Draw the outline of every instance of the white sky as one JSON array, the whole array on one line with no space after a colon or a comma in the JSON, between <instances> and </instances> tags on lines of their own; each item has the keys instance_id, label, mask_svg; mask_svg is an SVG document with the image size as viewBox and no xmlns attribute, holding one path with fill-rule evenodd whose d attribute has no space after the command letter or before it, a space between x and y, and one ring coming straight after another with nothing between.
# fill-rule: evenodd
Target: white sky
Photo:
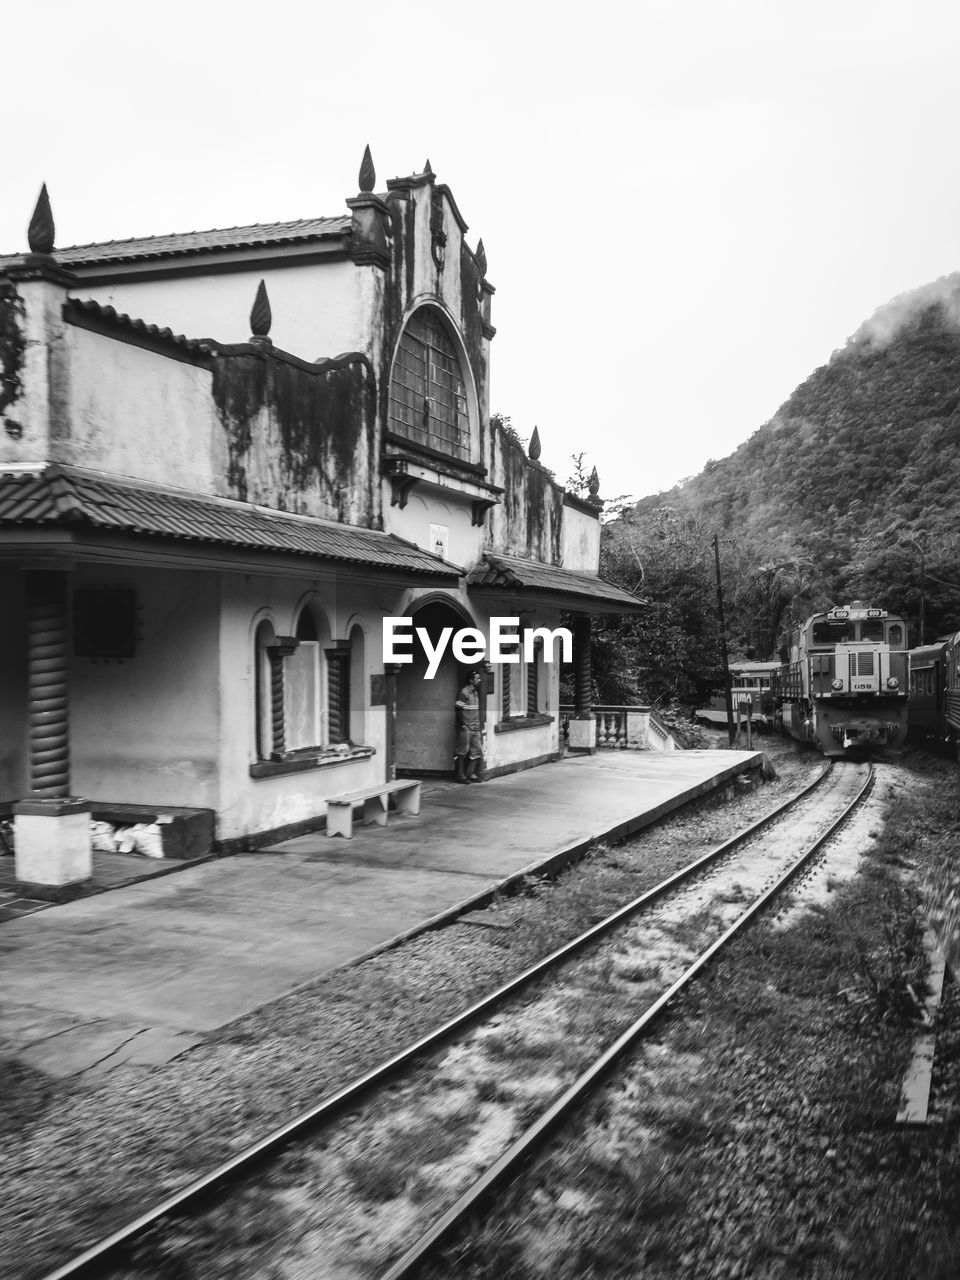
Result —
<instances>
[{"instance_id":1,"label":"white sky","mask_svg":"<svg viewBox=\"0 0 960 1280\"><path fill-rule=\"evenodd\" d=\"M42 180L49 185L59 245L344 212L368 141L379 180L420 170L426 158L457 199L473 248L483 238L494 295L491 409L510 414L522 436L540 427L544 462L566 479L571 454L583 450L600 471L602 495L653 493L732 451L880 305L896 294L960 268L960 5L919 0L662 0L595 0L587 5L494 0L470 6L451 0L359 0L355 3L163 3L35 0L3 11L0 92L5 128L0 206L0 252L25 249L27 224Z\"/></svg>"}]
</instances>

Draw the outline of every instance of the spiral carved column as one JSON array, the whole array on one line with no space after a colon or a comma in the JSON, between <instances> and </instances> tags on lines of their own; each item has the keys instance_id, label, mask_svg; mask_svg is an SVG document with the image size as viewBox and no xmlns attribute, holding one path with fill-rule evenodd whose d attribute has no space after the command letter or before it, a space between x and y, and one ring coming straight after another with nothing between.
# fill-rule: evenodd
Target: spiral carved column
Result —
<instances>
[{"instance_id":1,"label":"spiral carved column","mask_svg":"<svg viewBox=\"0 0 960 1280\"><path fill-rule=\"evenodd\" d=\"M282 759L285 753L284 669L284 659L294 652L299 642L295 637L277 636L273 645L268 645L266 649L270 666L271 734L271 758L278 760Z\"/></svg>"},{"instance_id":2,"label":"spiral carved column","mask_svg":"<svg viewBox=\"0 0 960 1280\"><path fill-rule=\"evenodd\" d=\"M575 682L575 716L580 717L589 717L592 713L592 683L590 637L591 630L589 617L578 616L573 619Z\"/></svg>"},{"instance_id":3,"label":"spiral carved column","mask_svg":"<svg viewBox=\"0 0 960 1280\"><path fill-rule=\"evenodd\" d=\"M34 798L65 799L70 793L67 591L66 575L61 572L30 572L27 582L29 733L30 786Z\"/></svg>"}]
</instances>

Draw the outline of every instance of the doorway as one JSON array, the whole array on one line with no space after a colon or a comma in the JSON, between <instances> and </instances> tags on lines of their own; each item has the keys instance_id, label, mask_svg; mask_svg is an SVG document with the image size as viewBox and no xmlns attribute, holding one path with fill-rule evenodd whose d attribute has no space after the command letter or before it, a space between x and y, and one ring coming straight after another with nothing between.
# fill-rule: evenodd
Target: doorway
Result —
<instances>
[{"instance_id":1,"label":"doorway","mask_svg":"<svg viewBox=\"0 0 960 1280\"><path fill-rule=\"evenodd\" d=\"M394 743L397 776L431 776L452 774L454 765L456 695L467 674L452 655L449 643L433 679L426 679L427 655L415 634L413 644L413 664L400 667L396 679L396 709ZM416 609L412 616L413 627L424 628L435 646L444 627L456 630L473 623L462 612L443 602L435 600Z\"/></svg>"}]
</instances>

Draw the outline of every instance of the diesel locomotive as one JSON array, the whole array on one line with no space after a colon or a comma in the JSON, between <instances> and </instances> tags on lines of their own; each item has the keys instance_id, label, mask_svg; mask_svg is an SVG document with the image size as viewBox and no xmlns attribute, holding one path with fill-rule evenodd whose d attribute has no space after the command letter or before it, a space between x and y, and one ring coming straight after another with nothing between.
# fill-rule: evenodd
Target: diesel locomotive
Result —
<instances>
[{"instance_id":1,"label":"diesel locomotive","mask_svg":"<svg viewBox=\"0 0 960 1280\"><path fill-rule=\"evenodd\" d=\"M849 605L814 614L787 638L780 652L780 665L773 684L781 728L797 740L813 743L828 757L842 757L862 748L895 747L905 740L907 729L908 678L907 628L904 619L856 600Z\"/></svg>"}]
</instances>

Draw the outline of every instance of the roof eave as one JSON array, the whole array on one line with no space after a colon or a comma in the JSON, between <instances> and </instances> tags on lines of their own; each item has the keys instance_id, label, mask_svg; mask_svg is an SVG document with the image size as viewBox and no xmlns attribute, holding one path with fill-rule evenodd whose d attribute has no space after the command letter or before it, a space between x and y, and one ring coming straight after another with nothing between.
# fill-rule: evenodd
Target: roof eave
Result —
<instances>
[{"instance_id":1,"label":"roof eave","mask_svg":"<svg viewBox=\"0 0 960 1280\"><path fill-rule=\"evenodd\" d=\"M468 584L469 595L478 595L491 600L495 599L507 606L517 609L529 608L531 604L594 616L610 616L641 613L647 606L647 601L635 600L631 603L608 598L530 586L499 584Z\"/></svg>"},{"instance_id":2,"label":"roof eave","mask_svg":"<svg viewBox=\"0 0 960 1280\"><path fill-rule=\"evenodd\" d=\"M349 573L351 581L367 585L385 585L396 588L434 586L457 588L460 578L454 565L448 571L376 564L299 552L251 547L142 533L117 533L91 526L70 526L49 522L0 526L0 562L18 561L23 567L55 566L66 569L77 563L149 564L152 568L162 567L249 573L268 576L282 573L299 577L316 577L318 573Z\"/></svg>"}]
</instances>

